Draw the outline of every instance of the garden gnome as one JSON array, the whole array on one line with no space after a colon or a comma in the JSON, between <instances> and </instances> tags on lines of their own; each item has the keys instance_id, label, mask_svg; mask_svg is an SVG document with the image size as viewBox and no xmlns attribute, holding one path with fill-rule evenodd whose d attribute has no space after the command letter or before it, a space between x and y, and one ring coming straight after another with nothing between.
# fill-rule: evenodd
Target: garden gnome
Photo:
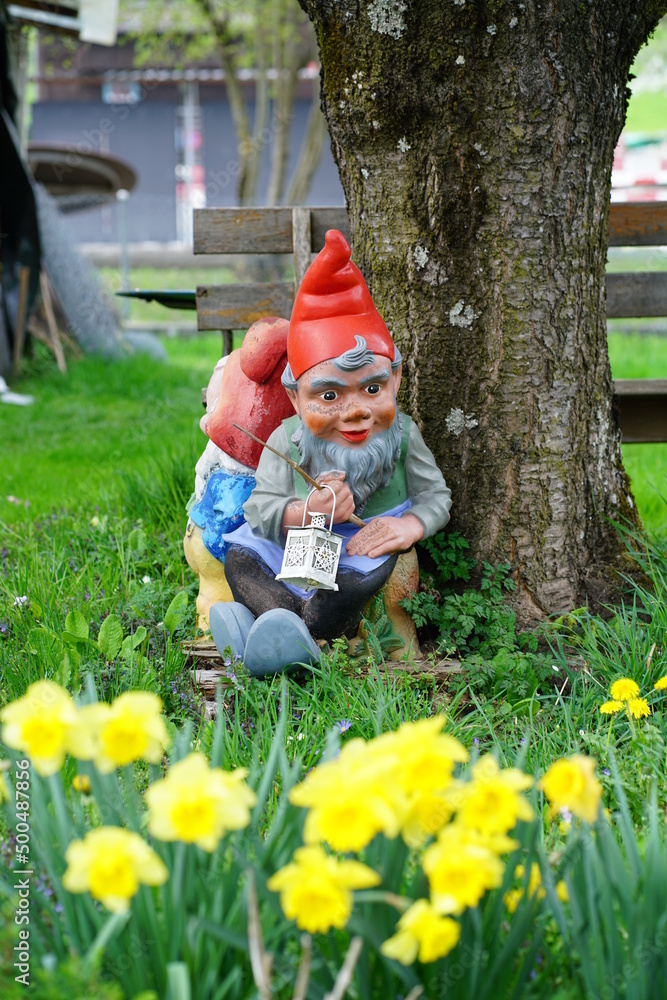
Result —
<instances>
[{"instance_id":1,"label":"garden gnome","mask_svg":"<svg viewBox=\"0 0 667 1000\"><path fill-rule=\"evenodd\" d=\"M263 447L232 426L236 422L265 440L284 418L294 411L280 380L285 367L288 323L284 318L268 317L253 324L246 333L242 347L219 361L215 368L207 389L207 411L199 424L210 439L196 466L195 491L188 506L189 517L184 543L186 559L192 570L199 576L200 586L197 602L198 627L208 633L209 608L216 602L234 600L225 578L224 562L227 545L223 536L244 522L243 505L255 486L255 472Z\"/></svg>"},{"instance_id":2,"label":"garden gnome","mask_svg":"<svg viewBox=\"0 0 667 1000\"><path fill-rule=\"evenodd\" d=\"M440 530L449 521L450 491L411 417L397 410L396 397L401 377L401 357L357 267L350 260L350 246L339 231L328 231L325 246L307 270L295 299L287 343L287 363L281 380L296 412L272 433L268 443L283 454L288 454L315 479L331 488L308 494L309 486L289 464L265 448L255 473L256 484L244 506L246 523L224 537L228 547L224 570L235 601L211 607L211 632L220 653L229 647L253 675L272 673L294 663L314 663L321 655L317 641L355 635L364 608L389 580L400 553L409 551L416 541ZM280 571L288 528L301 525L307 497L309 514L319 512L330 518L335 495L334 531L345 539L336 579L338 590L307 590L275 578ZM354 513L367 523L361 528L347 522Z\"/></svg>"}]
</instances>

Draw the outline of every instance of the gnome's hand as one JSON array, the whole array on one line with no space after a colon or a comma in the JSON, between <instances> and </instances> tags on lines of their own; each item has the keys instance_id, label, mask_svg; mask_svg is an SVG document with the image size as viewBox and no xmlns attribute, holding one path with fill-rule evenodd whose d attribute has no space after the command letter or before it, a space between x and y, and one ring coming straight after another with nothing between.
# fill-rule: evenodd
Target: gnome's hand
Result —
<instances>
[{"instance_id":1,"label":"gnome's hand","mask_svg":"<svg viewBox=\"0 0 667 1000\"><path fill-rule=\"evenodd\" d=\"M355 511L355 501L351 490L345 479L345 472L331 471L318 476L317 483L328 486L334 491L335 499L334 523L345 523ZM311 493L308 505L309 512L318 512L331 516L334 499L329 489Z\"/></svg>"},{"instance_id":2,"label":"gnome's hand","mask_svg":"<svg viewBox=\"0 0 667 1000\"><path fill-rule=\"evenodd\" d=\"M321 475L317 478L318 483L330 486L335 495L335 502L334 523L345 523L355 511L355 502L351 489L345 481L345 472L333 471ZM308 513L322 513L331 518L334 498L329 489L311 492L308 501ZM285 534L290 527L301 527L305 502L296 500L289 503L285 509L283 521L283 529Z\"/></svg>"},{"instance_id":3,"label":"gnome's hand","mask_svg":"<svg viewBox=\"0 0 667 1000\"><path fill-rule=\"evenodd\" d=\"M362 555L371 558L377 558L381 556L409 550L415 542L423 537L423 527L420 521L413 515L407 513L401 517L377 517L372 520L349 540L346 546L347 554L352 555Z\"/></svg>"}]
</instances>

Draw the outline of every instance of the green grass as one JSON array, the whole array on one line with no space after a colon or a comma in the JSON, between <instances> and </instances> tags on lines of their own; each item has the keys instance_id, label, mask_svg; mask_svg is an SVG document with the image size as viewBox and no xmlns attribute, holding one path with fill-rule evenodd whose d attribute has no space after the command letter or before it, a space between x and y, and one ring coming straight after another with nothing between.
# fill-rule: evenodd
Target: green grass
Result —
<instances>
[{"instance_id":1,"label":"green grass","mask_svg":"<svg viewBox=\"0 0 667 1000\"><path fill-rule=\"evenodd\" d=\"M229 267L199 269L191 268L159 268L139 267L129 270L129 289L195 289L197 285L210 284L226 284L237 280L235 272ZM119 269L103 267L97 270L104 285L114 297L117 308L128 321L171 323L178 322L182 324L184 329L197 330L196 311L167 308L156 302L146 302L114 296L123 286L122 275Z\"/></svg>"},{"instance_id":2,"label":"green grass","mask_svg":"<svg viewBox=\"0 0 667 1000\"><path fill-rule=\"evenodd\" d=\"M143 468L152 455L168 453L188 456L193 466L206 441L197 424L202 412L198 405L202 388L207 382L220 353L220 338L215 333L189 341L165 341L170 358L167 364L142 354L114 364L90 356L70 363L68 374L63 377L41 351L29 374L17 384L17 388L36 397L33 407L0 406L0 438L3 443L3 467L0 473L0 520L15 520L19 505L6 499L10 495L29 505L31 517L45 516L53 507L81 505L92 511L103 496L117 495L121 475Z\"/></svg>"},{"instance_id":3,"label":"green grass","mask_svg":"<svg viewBox=\"0 0 667 1000\"><path fill-rule=\"evenodd\" d=\"M667 443L653 444L627 444L623 446L623 457L626 470L630 478L638 508L647 529L663 535L667 535ZM608 341L611 367L613 378L667 378L667 336L643 335L622 332L625 321L611 321Z\"/></svg>"},{"instance_id":4,"label":"green grass","mask_svg":"<svg viewBox=\"0 0 667 1000\"><path fill-rule=\"evenodd\" d=\"M633 80L629 84L632 94L629 102L625 128L627 132L651 134L667 132L667 98L662 89L656 68L664 67L667 57L667 22L663 19L652 36L639 52L630 71L638 81L643 77L645 83L647 74L655 75L655 90L645 90L638 88L636 84L633 92Z\"/></svg>"}]
</instances>

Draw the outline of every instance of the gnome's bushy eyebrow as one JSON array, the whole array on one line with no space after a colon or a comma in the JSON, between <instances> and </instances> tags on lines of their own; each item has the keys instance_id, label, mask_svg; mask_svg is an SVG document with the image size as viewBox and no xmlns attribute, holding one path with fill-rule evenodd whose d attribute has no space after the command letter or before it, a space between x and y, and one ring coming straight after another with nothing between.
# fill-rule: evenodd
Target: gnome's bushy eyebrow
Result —
<instances>
[{"instance_id":1,"label":"gnome's bushy eyebrow","mask_svg":"<svg viewBox=\"0 0 667 1000\"><path fill-rule=\"evenodd\" d=\"M365 385L378 382L388 382L390 378L390 374L388 370L383 370L381 372L364 376L360 381L360 385Z\"/></svg>"},{"instance_id":2,"label":"gnome's bushy eyebrow","mask_svg":"<svg viewBox=\"0 0 667 1000\"><path fill-rule=\"evenodd\" d=\"M319 390L334 387L340 387L345 388L348 386L348 382L344 379L333 376L328 376L324 377L314 377L310 383L310 388Z\"/></svg>"}]
</instances>

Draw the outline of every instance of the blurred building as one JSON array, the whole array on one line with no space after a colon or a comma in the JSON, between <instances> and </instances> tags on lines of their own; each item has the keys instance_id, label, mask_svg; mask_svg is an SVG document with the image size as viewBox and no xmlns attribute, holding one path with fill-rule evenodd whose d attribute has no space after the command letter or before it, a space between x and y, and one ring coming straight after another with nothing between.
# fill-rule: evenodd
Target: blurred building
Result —
<instances>
[{"instance_id":1,"label":"blurred building","mask_svg":"<svg viewBox=\"0 0 667 1000\"><path fill-rule=\"evenodd\" d=\"M136 68L132 41L120 41L114 48L81 43L69 51L63 39L41 36L36 76L37 94L33 103L29 141L68 145L74 164L78 152L109 152L124 159L137 174L138 181L127 204L127 238L131 243L147 241L191 241L192 207L236 205L236 136L226 92L224 72L213 62L185 70ZM77 239L82 242L117 242L119 238L117 208L113 205L71 216L69 221ZM318 69L313 65L300 73L290 134L289 176L294 169L305 132ZM344 195L327 141L306 204L317 205L343 205ZM286 126L270 117L261 145L261 165L257 204L265 203L272 143L277 129ZM240 79L252 117L254 110L255 81L249 70Z\"/></svg>"}]
</instances>

